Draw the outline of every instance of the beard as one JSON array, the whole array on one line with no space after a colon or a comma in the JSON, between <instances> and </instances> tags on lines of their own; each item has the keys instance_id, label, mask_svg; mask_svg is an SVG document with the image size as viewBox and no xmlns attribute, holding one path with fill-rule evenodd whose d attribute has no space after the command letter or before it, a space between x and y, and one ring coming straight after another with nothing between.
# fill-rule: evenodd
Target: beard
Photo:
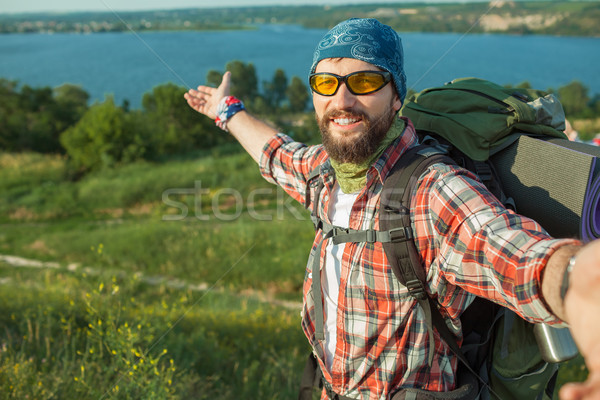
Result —
<instances>
[{"instance_id":1,"label":"beard","mask_svg":"<svg viewBox=\"0 0 600 400\"><path fill-rule=\"evenodd\" d=\"M374 117L370 117L365 113L358 110L349 109L347 110L332 110L327 112L320 119L318 115L316 117L322 137L322 143L326 151L331 158L340 163L350 163L359 164L364 162L370 158L376 151L389 130L394 120L395 112L385 112ZM329 125L331 120L338 117L358 117L362 119L364 126L363 132L353 133L350 138L342 137L336 137L330 132Z\"/></svg>"}]
</instances>

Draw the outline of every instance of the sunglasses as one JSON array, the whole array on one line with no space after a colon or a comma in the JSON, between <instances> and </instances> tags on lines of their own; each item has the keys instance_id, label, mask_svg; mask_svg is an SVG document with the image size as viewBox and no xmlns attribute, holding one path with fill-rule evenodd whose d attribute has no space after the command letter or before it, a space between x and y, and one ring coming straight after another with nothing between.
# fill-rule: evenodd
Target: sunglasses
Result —
<instances>
[{"instance_id":1,"label":"sunglasses","mask_svg":"<svg viewBox=\"0 0 600 400\"><path fill-rule=\"evenodd\" d=\"M349 91L355 95L364 95L376 92L385 86L391 79L391 74L386 71L357 71L344 76L324 72L320 73L314 73L309 76L309 83L312 90L318 94L325 96L332 96L336 94L341 83L344 82Z\"/></svg>"}]
</instances>

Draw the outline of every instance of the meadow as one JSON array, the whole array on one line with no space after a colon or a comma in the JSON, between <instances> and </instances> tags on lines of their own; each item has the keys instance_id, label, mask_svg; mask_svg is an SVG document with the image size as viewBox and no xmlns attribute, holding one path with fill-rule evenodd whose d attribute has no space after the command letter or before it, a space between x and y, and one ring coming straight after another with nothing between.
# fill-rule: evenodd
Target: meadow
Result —
<instances>
[{"instance_id":1,"label":"meadow","mask_svg":"<svg viewBox=\"0 0 600 400\"><path fill-rule=\"evenodd\" d=\"M300 328L300 303L305 264L313 234L307 213L273 186L263 181L250 157L228 148L159 163L141 161L115 168L96 171L75 182L67 178L65 157L32 153L0 153L0 399L238 399L296 399L300 377L309 348ZM560 381L584 378L586 370L580 358L561 369Z\"/></svg>"},{"instance_id":2,"label":"meadow","mask_svg":"<svg viewBox=\"0 0 600 400\"><path fill-rule=\"evenodd\" d=\"M64 179L65 162L62 157L33 154L1 154L0 159L0 227L0 253L39 261L19 266L6 256L0 263L0 398L32 399L131 398L177 398L218 399L249 398L282 399L295 397L308 347L299 326L300 292L307 249L312 241L310 226L299 208L296 213L275 204L283 196L262 180L249 157L240 154L156 164L139 163L93 174L76 183ZM198 181L207 189L201 204L192 193ZM223 188L236 188L244 197L244 203L231 202L234 192ZM168 198L176 207L165 204L161 197L166 190L176 192ZM255 205L245 203L253 190L259 190ZM182 212L184 203L189 207L189 216Z\"/></svg>"}]
</instances>

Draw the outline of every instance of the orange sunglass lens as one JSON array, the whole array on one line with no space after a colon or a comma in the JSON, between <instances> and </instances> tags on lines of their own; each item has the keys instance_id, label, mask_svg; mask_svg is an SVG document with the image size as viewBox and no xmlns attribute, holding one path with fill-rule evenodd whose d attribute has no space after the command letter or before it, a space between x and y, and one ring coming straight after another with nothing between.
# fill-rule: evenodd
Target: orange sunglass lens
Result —
<instances>
[{"instance_id":1,"label":"orange sunglass lens","mask_svg":"<svg viewBox=\"0 0 600 400\"><path fill-rule=\"evenodd\" d=\"M380 88L386 82L383 76L379 74L363 73L359 73L348 77L347 83L354 92L359 94L372 92Z\"/></svg>"},{"instance_id":2,"label":"orange sunglass lens","mask_svg":"<svg viewBox=\"0 0 600 400\"><path fill-rule=\"evenodd\" d=\"M326 95L333 94L337 88L338 84L338 80L335 76L329 75L316 75L312 77L312 82L311 87L318 93L324 94Z\"/></svg>"}]
</instances>

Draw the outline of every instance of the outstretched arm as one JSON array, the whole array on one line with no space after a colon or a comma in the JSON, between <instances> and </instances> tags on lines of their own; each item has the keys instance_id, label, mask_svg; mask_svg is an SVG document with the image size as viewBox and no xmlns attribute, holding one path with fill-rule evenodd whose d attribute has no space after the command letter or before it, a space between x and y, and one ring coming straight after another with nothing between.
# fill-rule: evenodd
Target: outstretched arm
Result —
<instances>
[{"instance_id":1,"label":"outstretched arm","mask_svg":"<svg viewBox=\"0 0 600 400\"><path fill-rule=\"evenodd\" d=\"M560 399L568 400L600 399L600 239L588 244L579 250L575 248L562 248L552 255L544 273L542 284L542 289L544 297L556 315L569 323L571 332L586 363L589 373L588 379L582 384L574 383L565 385L560 391ZM571 272L569 282L569 288L563 304L559 294L564 272L572 254L576 254L575 263Z\"/></svg>"},{"instance_id":2,"label":"outstretched arm","mask_svg":"<svg viewBox=\"0 0 600 400\"><path fill-rule=\"evenodd\" d=\"M262 150L270 138L278 133L275 129L243 110L232 116L227 122L227 127L229 131L241 144L256 162L258 162L262 153ZM230 87L231 74L228 70L223 76L222 82L218 88L214 88L205 86L198 86L197 90L190 89L184 96L189 106L198 112L214 120L217 115L217 111L220 101L225 97L229 95Z\"/></svg>"}]
</instances>

